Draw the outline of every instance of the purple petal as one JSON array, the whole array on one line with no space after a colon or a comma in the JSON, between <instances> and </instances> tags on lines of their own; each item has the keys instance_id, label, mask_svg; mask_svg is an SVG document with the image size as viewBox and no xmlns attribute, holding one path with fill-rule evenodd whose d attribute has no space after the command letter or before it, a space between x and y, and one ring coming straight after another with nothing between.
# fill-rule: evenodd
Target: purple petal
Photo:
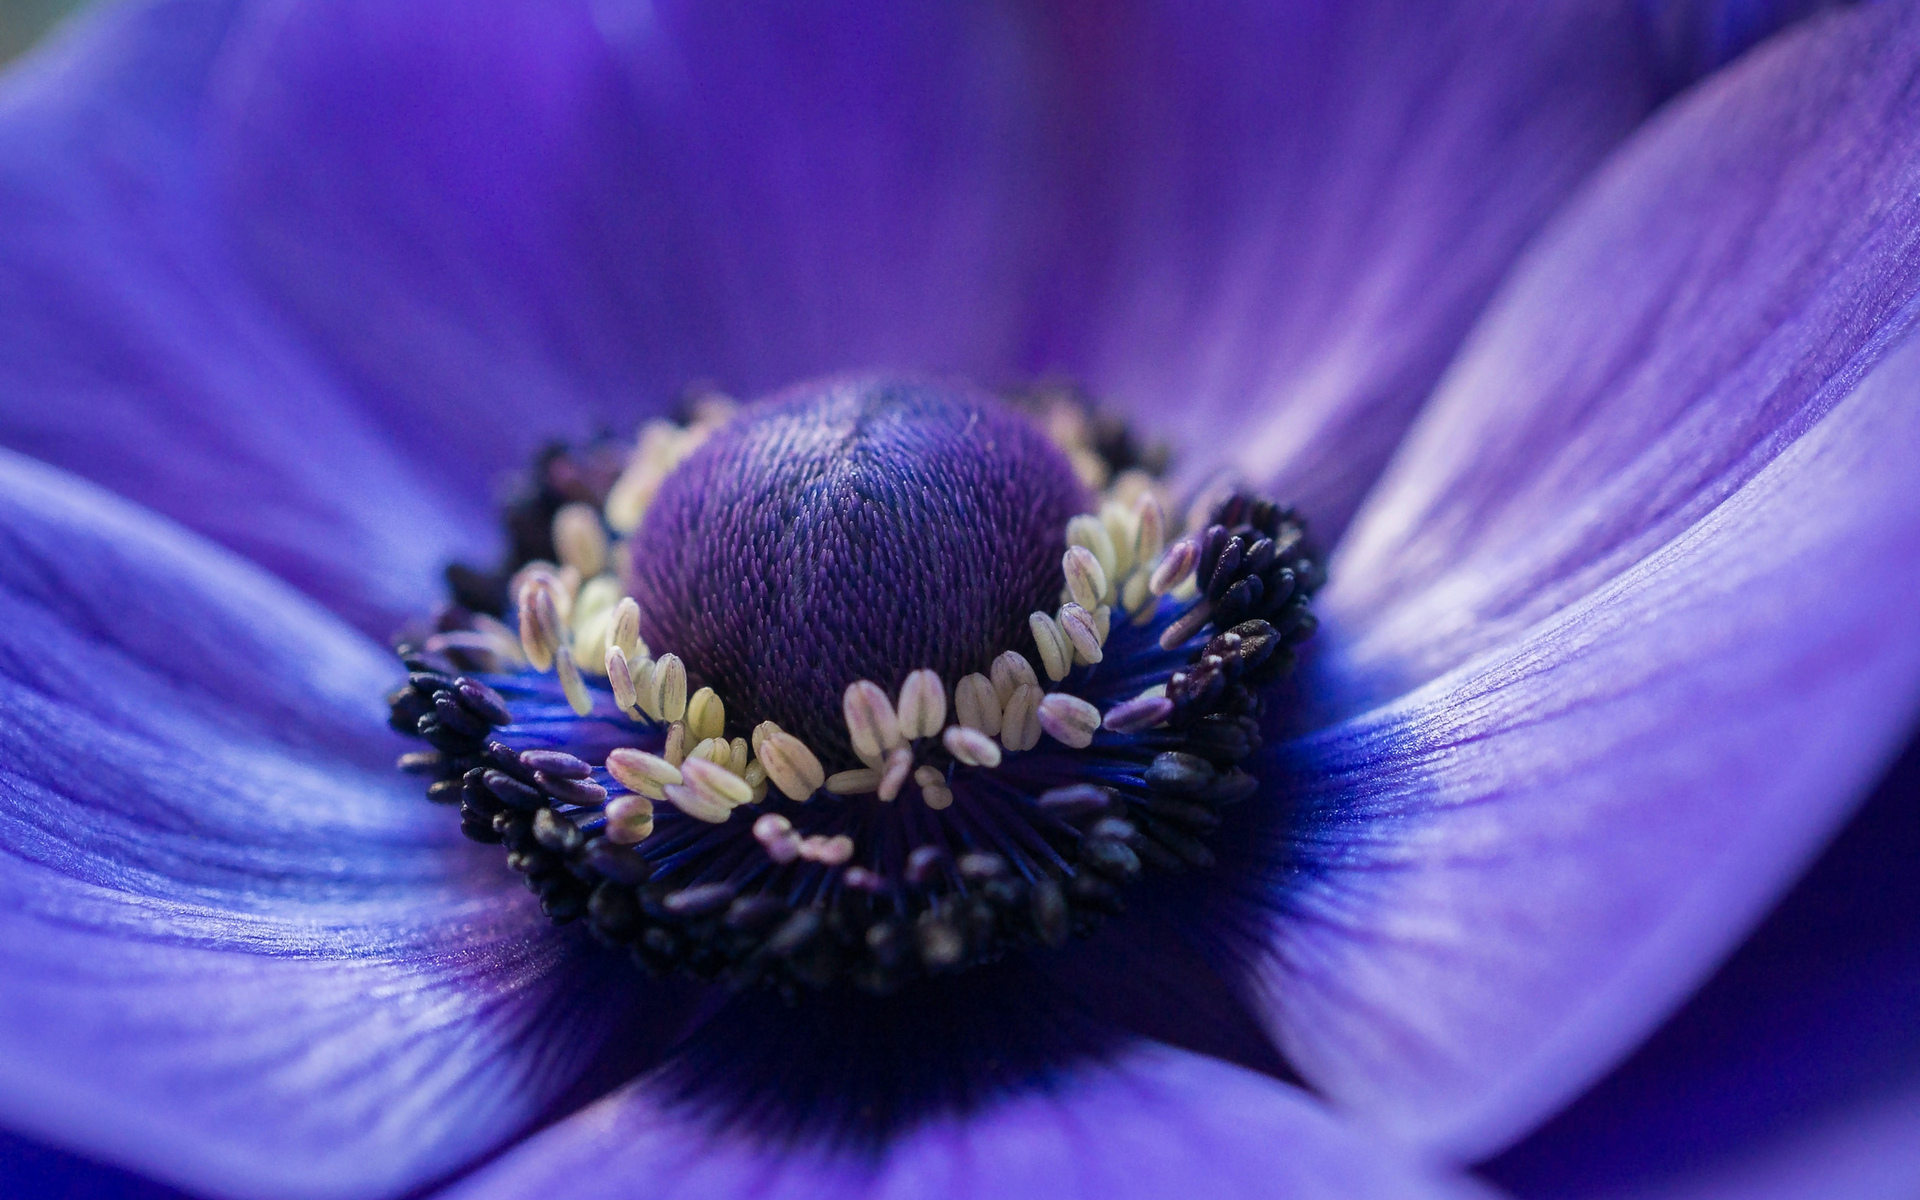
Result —
<instances>
[{"instance_id":1,"label":"purple petal","mask_svg":"<svg viewBox=\"0 0 1920 1200\"><path fill-rule=\"evenodd\" d=\"M751 394L828 370L873 365L1000 375L1017 334L1019 287L1033 272L1038 137L1029 42L1016 17L975 6L542 3L523 0L395 5L363 0L263 8L247 26L218 110L236 219L257 271L412 443L437 445L473 479L552 431L579 428L589 416L625 421L699 377Z\"/></svg>"},{"instance_id":2,"label":"purple petal","mask_svg":"<svg viewBox=\"0 0 1920 1200\"><path fill-rule=\"evenodd\" d=\"M467 846L389 765L398 741L380 731L379 692L396 674L384 654L275 580L167 523L42 465L0 454L0 835L0 1126L198 1191L243 1195L356 1197L398 1193L447 1172L529 1126L601 1073L643 1062L651 1038L630 1028L641 992L635 977L547 927L522 891L501 885L498 859ZM666 1036L671 1009L650 1012Z\"/></svg>"},{"instance_id":3,"label":"purple petal","mask_svg":"<svg viewBox=\"0 0 1920 1200\"><path fill-rule=\"evenodd\" d=\"M1553 1121L1489 1166L1489 1173L1520 1197L1739 1197L1766 1200L1789 1197L1905 1200L1920 1190L1920 1032L1913 1020L1920 991L1920 747L1916 741L1822 859L1713 979L1639 1051Z\"/></svg>"},{"instance_id":4,"label":"purple petal","mask_svg":"<svg viewBox=\"0 0 1920 1200\"><path fill-rule=\"evenodd\" d=\"M1262 4L1139 5L1124 21L1093 5L1065 30L1080 73L1072 113L1089 130L1073 148L1084 217L1035 357L1076 371L1174 436L1188 470L1231 463L1298 503L1328 536L1343 526L1511 261L1552 210L1659 99L1655 54L1631 5L1575 2L1513 10L1477 3Z\"/></svg>"},{"instance_id":5,"label":"purple petal","mask_svg":"<svg viewBox=\"0 0 1920 1200\"><path fill-rule=\"evenodd\" d=\"M1150 1045L990 1101L976 1112L937 1116L880 1148L760 1142L677 1102L655 1082L642 1080L522 1146L451 1193L464 1200L561 1194L577 1200L631 1196L725 1198L982 1197L1292 1197L1349 1200L1487 1195L1479 1185L1427 1169L1387 1146L1371 1143L1295 1088L1201 1057Z\"/></svg>"},{"instance_id":6,"label":"purple petal","mask_svg":"<svg viewBox=\"0 0 1920 1200\"><path fill-rule=\"evenodd\" d=\"M1628 1048L1683 996L1790 879L1877 773L1920 703L1920 630L1907 618L1920 577L1920 507L1913 504L1909 449L1920 436L1920 342L1911 342L1721 506L1668 546L1513 642L1391 704L1295 743L1285 755L1299 795L1298 829L1277 858L1277 955L1265 982L1282 1047L1310 1082L1404 1136L1466 1154L1485 1153L1525 1130Z\"/></svg>"},{"instance_id":7,"label":"purple petal","mask_svg":"<svg viewBox=\"0 0 1920 1200\"><path fill-rule=\"evenodd\" d=\"M1374 680L1373 696L1393 695L1504 643L1682 535L1765 468L1848 393L1911 324L1920 280L1920 103L1909 87L1920 27L1900 5L1821 17L1714 78L1616 158L1541 241L1496 303L1340 549L1320 608L1342 630L1345 670Z\"/></svg>"},{"instance_id":8,"label":"purple petal","mask_svg":"<svg viewBox=\"0 0 1920 1200\"><path fill-rule=\"evenodd\" d=\"M9 75L0 90L0 212L0 389L0 443L100 482L262 563L358 623L383 634L436 590L438 567L451 556L490 545L479 508L453 505L360 414L348 386L273 310L272 302L235 277L197 132L207 75L227 33L229 5L159 2L103 12Z\"/></svg>"}]
</instances>

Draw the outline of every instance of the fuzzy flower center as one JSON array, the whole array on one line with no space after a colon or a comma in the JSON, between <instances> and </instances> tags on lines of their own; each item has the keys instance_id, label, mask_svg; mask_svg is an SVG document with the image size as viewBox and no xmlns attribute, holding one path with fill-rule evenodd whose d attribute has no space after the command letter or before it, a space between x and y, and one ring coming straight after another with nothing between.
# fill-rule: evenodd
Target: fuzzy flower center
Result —
<instances>
[{"instance_id":1,"label":"fuzzy flower center","mask_svg":"<svg viewBox=\"0 0 1920 1200\"><path fill-rule=\"evenodd\" d=\"M961 387L881 378L805 386L758 405L723 427L666 479L631 542L631 593L638 603L644 641L680 655L694 680L726 698L735 735L749 732L745 717L773 721L811 745L831 767L858 767L842 717L842 693L855 680L872 680L893 694L914 669L930 669L949 682L988 668L995 656L1024 637L1030 612L1057 607L1065 524L1092 502L1064 455L1031 422L986 396Z\"/></svg>"}]
</instances>

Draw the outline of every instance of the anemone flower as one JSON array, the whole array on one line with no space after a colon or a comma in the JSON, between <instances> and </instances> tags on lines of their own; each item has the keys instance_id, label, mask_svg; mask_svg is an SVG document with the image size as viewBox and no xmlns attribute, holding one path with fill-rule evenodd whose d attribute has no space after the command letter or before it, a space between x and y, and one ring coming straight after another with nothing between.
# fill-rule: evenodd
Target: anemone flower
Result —
<instances>
[{"instance_id":1,"label":"anemone flower","mask_svg":"<svg viewBox=\"0 0 1920 1200\"><path fill-rule=\"evenodd\" d=\"M1898 754L1920 701L1914 313L1920 310L1920 14L1893 3L1810 16L1608 3L1006 7L149 0L106 9L11 71L0 105L0 1116L12 1193L354 1198L877 1195L1908 1195L1917 1171L1913 827L1909 757L1798 892L1793 885Z\"/></svg>"}]
</instances>

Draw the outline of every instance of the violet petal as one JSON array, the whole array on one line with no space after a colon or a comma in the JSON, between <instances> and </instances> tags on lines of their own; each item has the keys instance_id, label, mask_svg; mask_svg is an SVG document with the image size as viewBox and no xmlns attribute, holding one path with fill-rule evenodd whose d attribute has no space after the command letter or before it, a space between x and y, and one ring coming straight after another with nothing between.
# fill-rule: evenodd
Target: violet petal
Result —
<instances>
[{"instance_id":1,"label":"violet petal","mask_svg":"<svg viewBox=\"0 0 1920 1200\"><path fill-rule=\"evenodd\" d=\"M1032 1089L1013 1092L966 1116L935 1116L880 1148L761 1142L663 1098L644 1079L530 1140L449 1193L451 1200L495 1200L553 1193L584 1200L632 1196L637 1188L654 1198L793 1200L800 1198L1035 1197L1293 1196L1331 1200L1489 1197L1490 1191L1464 1176L1443 1175L1388 1145L1370 1141L1300 1090L1210 1059L1146 1043Z\"/></svg>"},{"instance_id":2,"label":"violet petal","mask_svg":"<svg viewBox=\"0 0 1920 1200\"><path fill-rule=\"evenodd\" d=\"M253 565L47 466L0 452L0 837L0 1126L197 1191L265 1196L356 1197L398 1194L444 1174L527 1128L600 1069L643 1066L651 1037L617 1025L645 983L577 938L548 927L528 895L500 875L496 857L466 845L390 764L401 743L382 730L378 693L398 673L383 652Z\"/></svg>"},{"instance_id":3,"label":"violet petal","mask_svg":"<svg viewBox=\"0 0 1920 1200\"><path fill-rule=\"evenodd\" d=\"M208 78L228 38L232 5L154 1L91 13L0 82L0 309L0 442L108 486L262 563L370 631L384 635L402 615L433 602L440 564L456 554L492 549L485 507L460 505L394 447L358 406L357 390L235 272L197 129Z\"/></svg>"},{"instance_id":4,"label":"violet petal","mask_svg":"<svg viewBox=\"0 0 1920 1200\"><path fill-rule=\"evenodd\" d=\"M1338 552L1318 610L1344 641L1343 670L1370 677L1381 699L1504 643L1672 541L1716 509L1846 396L1912 325L1920 293L1920 100L1908 86L1920 39L1920 17L1897 5L1821 17L1750 55L1687 97L1619 154L1544 235L1495 303Z\"/></svg>"}]
</instances>

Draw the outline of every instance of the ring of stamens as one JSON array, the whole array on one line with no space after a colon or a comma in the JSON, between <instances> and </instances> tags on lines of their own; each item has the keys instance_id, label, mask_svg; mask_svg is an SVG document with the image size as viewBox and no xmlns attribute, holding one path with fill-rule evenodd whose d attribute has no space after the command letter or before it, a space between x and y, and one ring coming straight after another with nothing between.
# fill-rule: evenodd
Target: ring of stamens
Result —
<instances>
[{"instance_id":1,"label":"ring of stamens","mask_svg":"<svg viewBox=\"0 0 1920 1200\"><path fill-rule=\"evenodd\" d=\"M1027 945L1056 946L1123 909L1121 886L1145 871L1211 866L1204 839L1228 806L1257 787L1239 764L1259 745L1260 689L1291 666L1292 648L1315 629L1307 604L1322 576L1292 511L1239 493L1200 507L1183 536L1171 537L1163 492L1146 471L1112 471L1057 407L1043 414L1084 479L1105 486L1098 512L1075 516L1063 531L1059 605L1029 615L1027 644L1005 648L985 670L946 680L929 667L911 671L893 693L870 679L847 685L839 714L860 766L829 772L815 748L769 719L729 738L727 701L708 686L690 692L687 663L642 641L640 608L610 569L667 473L728 415L712 401L687 425L652 424L600 508L576 499L552 510L553 561L523 563L507 582L513 622L457 611L401 646L410 681L389 697L394 726L433 745L401 765L430 778L429 797L460 807L462 830L477 841L502 843L554 921L582 919L648 967L787 987L847 981L883 993L915 976L956 970Z\"/></svg>"}]
</instances>

